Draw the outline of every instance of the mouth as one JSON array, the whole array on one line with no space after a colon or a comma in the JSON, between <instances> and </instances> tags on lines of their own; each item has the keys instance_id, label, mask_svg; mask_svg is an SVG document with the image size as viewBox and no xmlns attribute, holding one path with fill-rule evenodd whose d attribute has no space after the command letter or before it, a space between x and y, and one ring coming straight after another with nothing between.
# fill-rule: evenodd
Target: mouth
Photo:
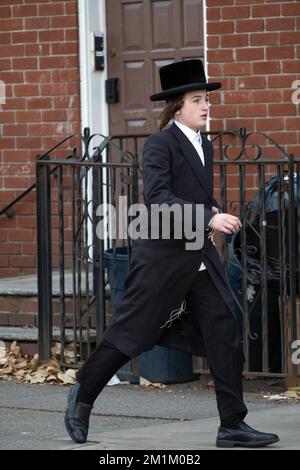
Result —
<instances>
[{"instance_id":1,"label":"mouth","mask_svg":"<svg viewBox=\"0 0 300 470\"><path fill-rule=\"evenodd\" d=\"M205 115L201 115L200 118L204 119L208 118L207 117L206 113Z\"/></svg>"}]
</instances>

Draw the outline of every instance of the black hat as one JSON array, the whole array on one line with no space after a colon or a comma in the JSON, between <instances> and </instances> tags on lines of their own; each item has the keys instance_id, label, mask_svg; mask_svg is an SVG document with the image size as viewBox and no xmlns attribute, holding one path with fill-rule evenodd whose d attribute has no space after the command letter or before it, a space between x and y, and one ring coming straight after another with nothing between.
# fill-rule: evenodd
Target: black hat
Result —
<instances>
[{"instance_id":1,"label":"black hat","mask_svg":"<svg viewBox=\"0 0 300 470\"><path fill-rule=\"evenodd\" d=\"M221 87L221 83L217 82L213 83L207 83L202 61L199 59L192 59L173 63L162 67L159 69L161 85L163 91L150 96L150 101L155 101L166 100L168 97L190 91L202 89L209 91L215 90Z\"/></svg>"}]
</instances>

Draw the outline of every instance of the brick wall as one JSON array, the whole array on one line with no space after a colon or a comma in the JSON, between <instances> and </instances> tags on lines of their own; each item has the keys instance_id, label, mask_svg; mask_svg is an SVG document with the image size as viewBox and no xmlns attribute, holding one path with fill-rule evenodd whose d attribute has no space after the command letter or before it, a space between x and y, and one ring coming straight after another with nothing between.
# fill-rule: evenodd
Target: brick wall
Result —
<instances>
[{"instance_id":1,"label":"brick wall","mask_svg":"<svg viewBox=\"0 0 300 470\"><path fill-rule=\"evenodd\" d=\"M212 130L245 127L249 130L265 132L289 151L300 157L300 122L299 118L300 104L292 104L293 82L300 79L300 2L296 0L292 1L256 0L206 0L207 14L208 72L211 81L222 81L224 92L212 94ZM268 155L272 156L276 151L269 148Z\"/></svg>"},{"instance_id":2,"label":"brick wall","mask_svg":"<svg viewBox=\"0 0 300 470\"><path fill-rule=\"evenodd\" d=\"M78 34L77 1L13 0L1 0L0 13L0 79L6 83L6 102L0 111L0 209L35 181L35 157L70 134L80 133L79 68ZM33 191L14 207L15 214L12 218L0 217L0 277L31 273L35 270L36 237L35 206L35 194ZM65 149L62 156L67 154Z\"/></svg>"}]
</instances>

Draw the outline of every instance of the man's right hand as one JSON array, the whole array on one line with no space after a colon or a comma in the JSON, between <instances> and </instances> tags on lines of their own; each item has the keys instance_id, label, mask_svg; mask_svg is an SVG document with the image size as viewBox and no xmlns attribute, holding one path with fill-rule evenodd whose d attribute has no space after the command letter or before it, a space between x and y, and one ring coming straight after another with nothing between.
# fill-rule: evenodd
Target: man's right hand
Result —
<instances>
[{"instance_id":1,"label":"man's right hand","mask_svg":"<svg viewBox=\"0 0 300 470\"><path fill-rule=\"evenodd\" d=\"M238 232L242 226L242 224L239 219L239 218L230 214L226 213L221 213L213 216L210 222L209 226L214 230L216 230L227 235L230 235Z\"/></svg>"}]
</instances>

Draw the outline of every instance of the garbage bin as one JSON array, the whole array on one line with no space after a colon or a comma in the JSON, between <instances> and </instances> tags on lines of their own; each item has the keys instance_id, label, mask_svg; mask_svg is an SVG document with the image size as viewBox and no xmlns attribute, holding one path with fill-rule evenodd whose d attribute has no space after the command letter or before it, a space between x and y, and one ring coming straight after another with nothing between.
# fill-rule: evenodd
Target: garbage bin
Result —
<instances>
[{"instance_id":1,"label":"garbage bin","mask_svg":"<svg viewBox=\"0 0 300 470\"><path fill-rule=\"evenodd\" d=\"M139 363L139 375L145 378L152 382L173 383L190 381L196 378L193 372L193 358L192 354L160 346L155 346L152 350L141 353L138 359ZM116 317L117 313L117 305L124 295L124 285L128 272L128 251L127 247L116 247L114 257L113 249L106 250L103 255L104 265L107 269L108 273L108 279L111 291L112 315L113 321ZM125 364L120 370L123 378L129 370L129 364ZM131 374L127 377L132 382L137 382L136 377Z\"/></svg>"},{"instance_id":2,"label":"garbage bin","mask_svg":"<svg viewBox=\"0 0 300 470\"><path fill-rule=\"evenodd\" d=\"M260 193L258 192L249 203L246 209L245 218L248 222L246 229L246 253L247 275L247 292L243 293L242 288L241 243L241 232L231 237L228 247L228 257L227 272L230 285L238 301L243 305L243 295L247 295L248 312L250 310L249 321L250 331L256 334L256 339L249 338L249 361L250 371L262 371L262 302L260 290L262 268L261 263L260 224ZM266 242L267 280L268 296L267 300L269 367L269 372L282 372L281 344L282 340L280 319L279 302L280 288L279 284L280 276L279 229L278 213L280 201L278 191L278 176L273 176L264 185L266 218ZM283 209L285 218L286 250L286 259L282 261L286 264L286 279L290 277L289 267L288 250L288 208L289 192L283 187L287 180L287 176L283 175L282 185L284 202ZM295 212L296 217L297 206L300 202L299 193L299 175L294 174ZM241 319L241 309L236 305L237 316Z\"/></svg>"}]
</instances>

